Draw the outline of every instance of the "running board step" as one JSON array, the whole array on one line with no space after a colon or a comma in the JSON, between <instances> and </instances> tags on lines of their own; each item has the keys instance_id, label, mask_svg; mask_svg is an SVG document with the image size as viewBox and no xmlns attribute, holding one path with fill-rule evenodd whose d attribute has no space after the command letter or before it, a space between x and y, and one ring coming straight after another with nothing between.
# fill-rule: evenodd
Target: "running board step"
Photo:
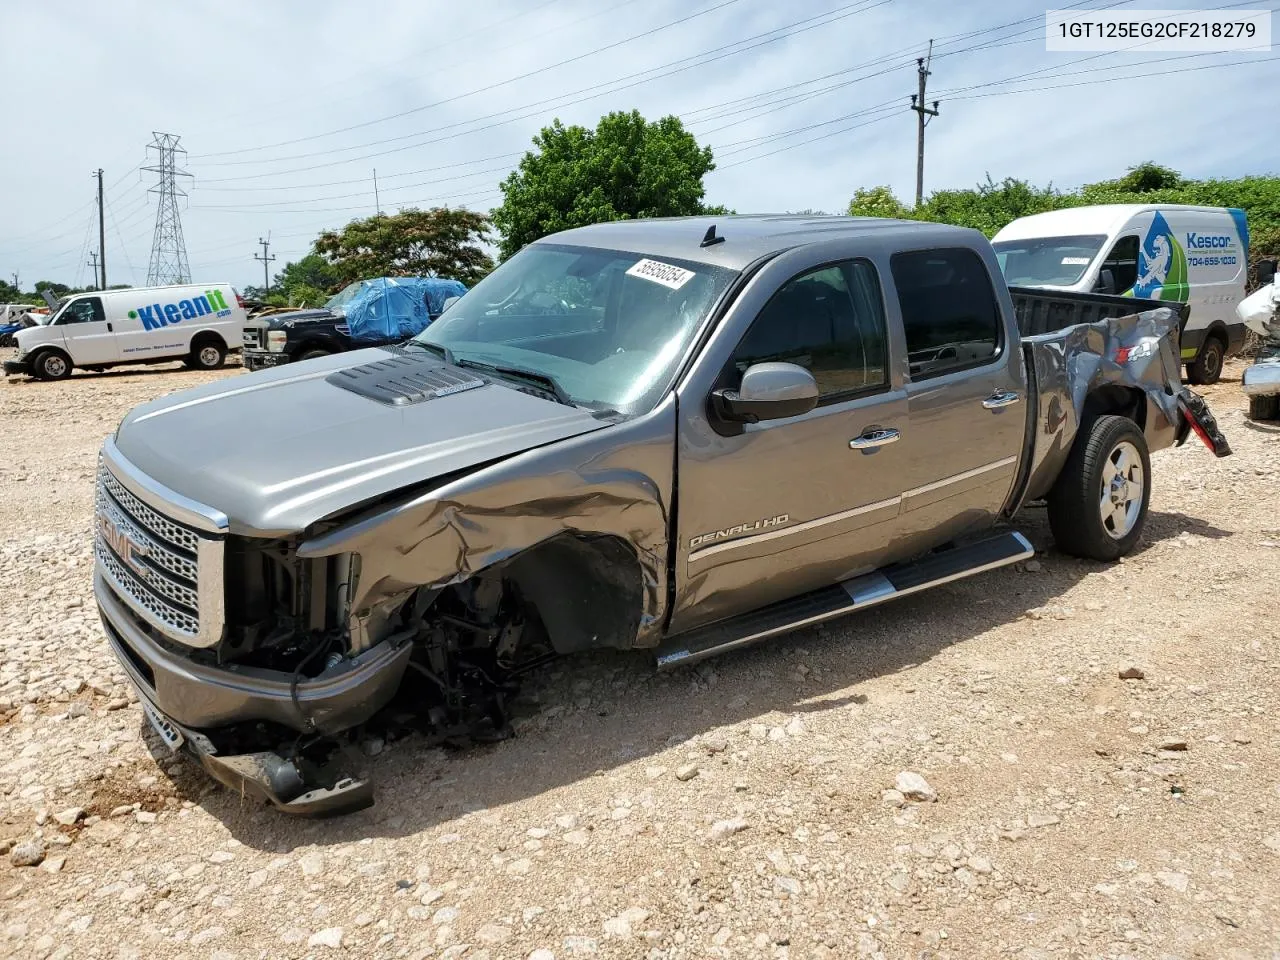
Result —
<instances>
[{"instance_id":1,"label":"running board step","mask_svg":"<svg viewBox=\"0 0 1280 960\"><path fill-rule=\"evenodd\" d=\"M1035 550L1023 534L1012 532L971 544L935 552L915 562L890 566L827 588L790 599L674 637L656 652L659 670L681 666L811 624L842 616L871 606L1033 557Z\"/></svg>"}]
</instances>

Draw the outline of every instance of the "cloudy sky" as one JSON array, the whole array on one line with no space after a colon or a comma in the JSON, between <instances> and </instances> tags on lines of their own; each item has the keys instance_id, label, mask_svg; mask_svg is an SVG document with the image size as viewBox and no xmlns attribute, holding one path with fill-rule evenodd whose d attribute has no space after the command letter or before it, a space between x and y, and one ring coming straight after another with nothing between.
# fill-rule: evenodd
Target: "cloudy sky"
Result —
<instances>
[{"instance_id":1,"label":"cloudy sky","mask_svg":"<svg viewBox=\"0 0 1280 960\"><path fill-rule=\"evenodd\" d=\"M151 3L7 0L0 10L0 35L8 38L0 78L7 129L0 164L0 276L88 284L88 254L97 245L91 170L106 169L108 282L144 283L156 216L146 146L155 130L180 135L190 179L180 213L194 280L262 283L256 240L269 234L276 268L304 254L318 230L374 213L373 170L377 173L383 209L448 204L487 210L500 200L498 185L539 128L553 119L592 125L608 110L637 108L649 118L675 113L714 152L719 168L707 178L708 200L745 212L842 209L856 187L888 183L904 199L914 194L916 132L907 97L916 89L915 58L935 39L929 98L942 100L941 115L928 129L926 190L972 185L989 173L1069 187L1119 174L1128 166L1151 158L1198 178L1279 171L1274 101L1280 53L1046 53L1043 4L1006 0L978 3L937 0L485 0L466 4L412 0ZM1190 8L1192 3L1063 2L1056 5L1103 9ZM1201 2L1206 9L1260 9L1276 2Z\"/></svg>"}]
</instances>

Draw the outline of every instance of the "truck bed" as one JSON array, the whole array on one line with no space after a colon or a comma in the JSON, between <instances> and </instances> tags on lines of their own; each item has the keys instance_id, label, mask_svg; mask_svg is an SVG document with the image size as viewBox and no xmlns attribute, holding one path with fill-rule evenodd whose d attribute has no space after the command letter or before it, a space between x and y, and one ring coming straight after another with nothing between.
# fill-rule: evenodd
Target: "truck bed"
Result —
<instances>
[{"instance_id":1,"label":"truck bed","mask_svg":"<svg viewBox=\"0 0 1280 960\"><path fill-rule=\"evenodd\" d=\"M1184 326L1189 312L1189 304L1102 294L1089 294L1010 285L1009 289L1013 302L1020 334L1025 338L1054 333L1077 324L1092 323L1162 308L1173 309L1179 313L1180 327Z\"/></svg>"}]
</instances>

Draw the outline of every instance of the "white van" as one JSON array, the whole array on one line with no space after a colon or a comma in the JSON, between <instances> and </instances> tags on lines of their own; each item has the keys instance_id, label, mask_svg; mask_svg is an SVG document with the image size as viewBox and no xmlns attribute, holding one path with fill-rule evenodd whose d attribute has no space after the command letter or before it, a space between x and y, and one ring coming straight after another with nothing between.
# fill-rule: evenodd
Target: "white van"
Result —
<instances>
[{"instance_id":1,"label":"white van","mask_svg":"<svg viewBox=\"0 0 1280 960\"><path fill-rule=\"evenodd\" d=\"M3 363L5 375L24 374L51 381L70 376L73 368L98 370L117 365L183 360L192 368L213 369L221 366L229 349L239 349L247 315L242 298L229 283L106 290L68 296L46 322L14 333L18 351L16 359Z\"/></svg>"},{"instance_id":2,"label":"white van","mask_svg":"<svg viewBox=\"0 0 1280 960\"><path fill-rule=\"evenodd\" d=\"M1182 355L1191 382L1202 385L1218 381L1225 357L1240 352L1246 329L1236 314L1236 306L1246 295L1249 235L1245 214L1241 209L1174 205L1115 204L1077 207L1028 216L1014 221L995 234L993 244L1008 284L1189 302L1190 315L1181 337Z\"/></svg>"}]
</instances>

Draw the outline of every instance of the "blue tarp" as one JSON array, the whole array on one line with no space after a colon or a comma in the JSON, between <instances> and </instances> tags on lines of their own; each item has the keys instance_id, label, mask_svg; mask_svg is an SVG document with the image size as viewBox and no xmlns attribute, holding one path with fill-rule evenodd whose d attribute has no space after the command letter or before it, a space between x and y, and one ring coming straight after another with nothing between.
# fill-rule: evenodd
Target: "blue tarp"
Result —
<instances>
[{"instance_id":1,"label":"blue tarp","mask_svg":"<svg viewBox=\"0 0 1280 960\"><path fill-rule=\"evenodd\" d=\"M353 340L374 340L405 339L417 335L436 317L442 313L445 299L464 295L467 289L460 281L440 278L385 277L367 281L365 285L345 307L345 318Z\"/></svg>"}]
</instances>

